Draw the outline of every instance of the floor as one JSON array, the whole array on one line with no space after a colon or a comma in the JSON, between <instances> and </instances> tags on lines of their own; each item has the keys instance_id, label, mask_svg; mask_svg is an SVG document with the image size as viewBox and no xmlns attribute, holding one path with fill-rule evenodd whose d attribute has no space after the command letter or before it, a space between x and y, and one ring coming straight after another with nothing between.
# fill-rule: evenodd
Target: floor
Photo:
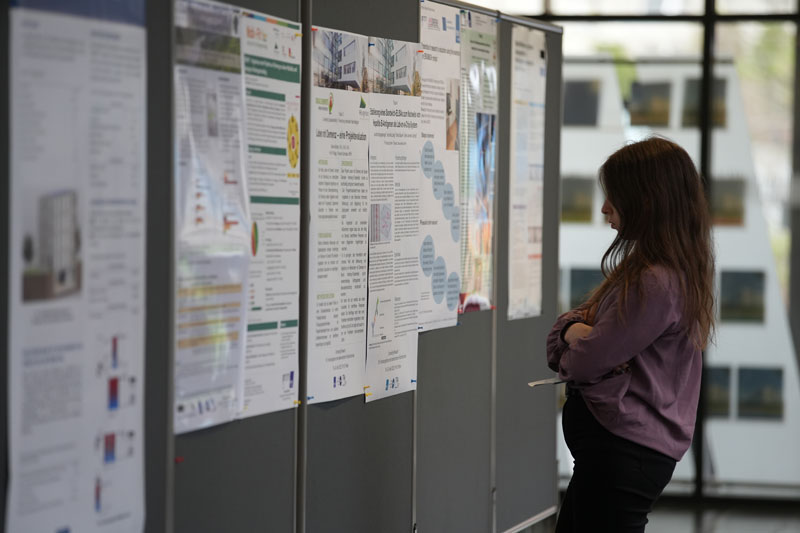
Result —
<instances>
[{"instance_id":1,"label":"floor","mask_svg":"<svg viewBox=\"0 0 800 533\"><path fill-rule=\"evenodd\" d=\"M675 502L659 503L650 516L650 522L645 530L649 533L800 533L800 506L774 505L738 505L734 504L718 505L697 512L685 505Z\"/></svg>"},{"instance_id":2,"label":"floor","mask_svg":"<svg viewBox=\"0 0 800 533\"><path fill-rule=\"evenodd\" d=\"M689 504L678 499L664 500L662 499L650 515L646 533L800 533L800 504L746 503L715 503L702 509L698 512ZM528 529L523 533L552 533L555 528L555 515Z\"/></svg>"}]
</instances>

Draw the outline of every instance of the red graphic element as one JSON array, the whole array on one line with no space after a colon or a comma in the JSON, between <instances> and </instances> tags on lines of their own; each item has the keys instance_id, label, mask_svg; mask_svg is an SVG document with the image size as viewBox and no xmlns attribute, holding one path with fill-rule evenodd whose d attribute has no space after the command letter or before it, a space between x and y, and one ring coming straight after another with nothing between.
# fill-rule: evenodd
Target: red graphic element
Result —
<instances>
[{"instance_id":1,"label":"red graphic element","mask_svg":"<svg viewBox=\"0 0 800 533\"><path fill-rule=\"evenodd\" d=\"M228 232L233 226L237 226L239 224L238 220L231 218L229 218L227 214L223 218L223 230L224 232Z\"/></svg>"}]
</instances>

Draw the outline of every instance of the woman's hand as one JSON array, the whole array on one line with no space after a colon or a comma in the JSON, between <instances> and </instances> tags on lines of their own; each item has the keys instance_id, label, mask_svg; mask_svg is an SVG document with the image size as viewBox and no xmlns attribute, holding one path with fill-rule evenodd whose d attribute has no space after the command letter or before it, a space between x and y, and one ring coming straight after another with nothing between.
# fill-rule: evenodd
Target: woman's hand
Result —
<instances>
[{"instance_id":1,"label":"woman's hand","mask_svg":"<svg viewBox=\"0 0 800 533\"><path fill-rule=\"evenodd\" d=\"M577 322L579 323L574 323L569 327L564 335L564 340L570 345L574 344L578 340L587 336L590 334L593 328L591 326Z\"/></svg>"}]
</instances>

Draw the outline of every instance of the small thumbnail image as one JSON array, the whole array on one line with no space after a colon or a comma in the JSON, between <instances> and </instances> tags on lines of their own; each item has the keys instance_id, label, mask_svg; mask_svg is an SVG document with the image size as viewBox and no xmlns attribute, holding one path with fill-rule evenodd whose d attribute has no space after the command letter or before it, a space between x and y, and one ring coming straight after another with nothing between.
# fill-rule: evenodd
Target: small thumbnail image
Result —
<instances>
[{"instance_id":1,"label":"small thumbnail image","mask_svg":"<svg viewBox=\"0 0 800 533\"><path fill-rule=\"evenodd\" d=\"M24 261L22 288L23 301L27 302L59 298L78 293L81 288L82 267L81 262L81 234L79 225L77 192L73 190L52 191L26 199L28 209L23 217L23 240L21 253Z\"/></svg>"},{"instance_id":2,"label":"small thumbnail image","mask_svg":"<svg viewBox=\"0 0 800 533\"><path fill-rule=\"evenodd\" d=\"M370 243L386 242L390 242L392 237L392 213L390 204L371 204L369 229Z\"/></svg>"},{"instance_id":3,"label":"small thumbnail image","mask_svg":"<svg viewBox=\"0 0 800 533\"><path fill-rule=\"evenodd\" d=\"M460 80L456 79L447 79L446 106L446 149L458 151L460 149L459 142L460 104Z\"/></svg>"}]
</instances>

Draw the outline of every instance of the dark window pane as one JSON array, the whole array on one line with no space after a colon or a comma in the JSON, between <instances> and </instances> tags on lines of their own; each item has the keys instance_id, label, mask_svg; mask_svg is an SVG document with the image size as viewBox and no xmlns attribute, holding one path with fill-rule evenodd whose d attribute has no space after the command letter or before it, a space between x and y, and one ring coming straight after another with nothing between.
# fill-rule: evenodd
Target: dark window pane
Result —
<instances>
[{"instance_id":1,"label":"dark window pane","mask_svg":"<svg viewBox=\"0 0 800 533\"><path fill-rule=\"evenodd\" d=\"M735 225L740 226L744 224L744 197L746 184L744 179L714 179L711 186L711 198L713 223L716 225Z\"/></svg>"},{"instance_id":2,"label":"dark window pane","mask_svg":"<svg viewBox=\"0 0 800 533\"><path fill-rule=\"evenodd\" d=\"M722 271L721 278L720 317L722 321L764 322L764 296L765 280L763 272L728 272Z\"/></svg>"},{"instance_id":3,"label":"dark window pane","mask_svg":"<svg viewBox=\"0 0 800 533\"><path fill-rule=\"evenodd\" d=\"M586 178L565 177L561 181L562 203L561 218L562 222L583 222L590 223L592 220L592 210L594 199L595 183L594 179Z\"/></svg>"},{"instance_id":4,"label":"dark window pane","mask_svg":"<svg viewBox=\"0 0 800 533\"><path fill-rule=\"evenodd\" d=\"M707 403L706 415L710 417L729 417L730 413L730 368L726 367L708 367L705 369L706 375L706 380L705 399Z\"/></svg>"},{"instance_id":5,"label":"dark window pane","mask_svg":"<svg viewBox=\"0 0 800 533\"><path fill-rule=\"evenodd\" d=\"M572 269L570 275L570 307L574 308L583 303L594 289L601 284L604 279L602 272L598 269Z\"/></svg>"},{"instance_id":6,"label":"dark window pane","mask_svg":"<svg viewBox=\"0 0 800 533\"><path fill-rule=\"evenodd\" d=\"M695 127L699 126L700 101L700 79L687 79L685 85L684 102L682 116L682 123L683 127ZM726 100L727 80L720 78L715 78L712 89L712 123L714 127L726 127Z\"/></svg>"},{"instance_id":7,"label":"dark window pane","mask_svg":"<svg viewBox=\"0 0 800 533\"><path fill-rule=\"evenodd\" d=\"M565 82L564 103L564 126L596 126L598 119L598 115L600 84L598 80L577 80Z\"/></svg>"},{"instance_id":8,"label":"dark window pane","mask_svg":"<svg viewBox=\"0 0 800 533\"><path fill-rule=\"evenodd\" d=\"M738 389L739 393L738 404L738 418L756 418L783 419L783 373L782 369L739 368Z\"/></svg>"},{"instance_id":9,"label":"dark window pane","mask_svg":"<svg viewBox=\"0 0 800 533\"><path fill-rule=\"evenodd\" d=\"M629 105L630 121L631 125L656 126L669 126L669 120L671 85L667 82L648 83L638 82L633 82L631 89L631 97Z\"/></svg>"}]
</instances>

